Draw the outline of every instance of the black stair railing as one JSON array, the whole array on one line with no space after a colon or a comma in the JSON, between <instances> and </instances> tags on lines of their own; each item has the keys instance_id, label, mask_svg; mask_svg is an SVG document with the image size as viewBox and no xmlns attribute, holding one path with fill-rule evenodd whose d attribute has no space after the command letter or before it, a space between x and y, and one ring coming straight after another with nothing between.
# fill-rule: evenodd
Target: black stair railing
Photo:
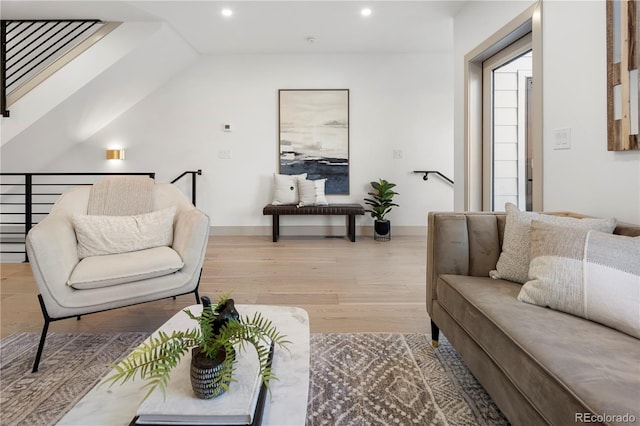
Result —
<instances>
[{"instance_id":1,"label":"black stair railing","mask_svg":"<svg viewBox=\"0 0 640 426\"><path fill-rule=\"evenodd\" d=\"M181 180L184 176L191 175L191 196L192 204L196 207L196 192L197 194L196 187L197 180L196 177L198 175L202 175L202 171L203 170L199 169L195 171L186 171L184 172L169 183L174 184Z\"/></svg>"},{"instance_id":2,"label":"black stair railing","mask_svg":"<svg viewBox=\"0 0 640 426\"><path fill-rule=\"evenodd\" d=\"M79 186L88 186L107 176L118 175L137 175L148 176L155 179L155 172L106 172L104 173L0 173L0 253L2 262L9 260L17 261L19 255L24 255L24 261L28 261L26 254L25 241L26 236L30 229L45 217L61 194L71 188ZM191 175L191 198L194 205L196 201L196 176L202 174L201 170L184 172L170 183L174 183L187 175Z\"/></svg>"},{"instance_id":3,"label":"black stair railing","mask_svg":"<svg viewBox=\"0 0 640 426\"><path fill-rule=\"evenodd\" d=\"M423 179L423 180L427 181L430 174L435 174L439 176L441 178L445 180L453 185L454 181L440 172L441 171L436 171L430 170L432 171L413 171L413 173L422 174L424 174Z\"/></svg>"},{"instance_id":4,"label":"black stair railing","mask_svg":"<svg viewBox=\"0 0 640 426\"><path fill-rule=\"evenodd\" d=\"M99 20L84 20L71 19L67 20L0 20L0 52L1 56L0 75L1 82L0 97L0 113L5 117L9 116L7 97L43 70L101 28L105 24Z\"/></svg>"}]
</instances>

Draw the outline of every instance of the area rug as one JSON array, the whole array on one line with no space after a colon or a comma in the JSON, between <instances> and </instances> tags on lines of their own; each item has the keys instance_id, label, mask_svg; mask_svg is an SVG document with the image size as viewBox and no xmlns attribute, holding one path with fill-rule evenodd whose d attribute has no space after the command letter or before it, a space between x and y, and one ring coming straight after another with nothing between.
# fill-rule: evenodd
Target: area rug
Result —
<instances>
[{"instance_id":1,"label":"area rug","mask_svg":"<svg viewBox=\"0 0 640 426\"><path fill-rule=\"evenodd\" d=\"M311 338L311 370L307 420L308 426L337 425L505 425L509 423L445 338L441 338L440 347L435 350L431 347L431 335L366 333L368 334L314 334Z\"/></svg>"},{"instance_id":2,"label":"area rug","mask_svg":"<svg viewBox=\"0 0 640 426\"><path fill-rule=\"evenodd\" d=\"M507 421L466 367L455 350L443 338L439 348L435 350L430 346L430 336L417 334L364 333L360 334L311 334L311 366L307 421L308 426L333 425L507 425ZM39 373L30 373L39 337L36 333L18 333L0 340L0 425L53 425L110 370L105 364L123 357L146 337L146 333L92 334L49 333Z\"/></svg>"}]
</instances>

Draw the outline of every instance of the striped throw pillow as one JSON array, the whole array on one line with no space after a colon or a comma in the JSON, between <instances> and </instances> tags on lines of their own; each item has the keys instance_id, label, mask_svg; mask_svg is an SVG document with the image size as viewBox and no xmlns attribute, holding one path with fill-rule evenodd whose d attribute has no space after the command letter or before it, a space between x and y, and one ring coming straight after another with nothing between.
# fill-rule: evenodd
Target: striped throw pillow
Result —
<instances>
[{"instance_id":1,"label":"striped throw pillow","mask_svg":"<svg viewBox=\"0 0 640 426\"><path fill-rule=\"evenodd\" d=\"M524 302L538 305L565 312L597 322L631 335L640 339L640 237L630 237L608 234L591 230L562 227L546 224L539 221L533 221L531 231L531 261L529 271L529 281L524 284L517 299Z\"/></svg>"}]
</instances>

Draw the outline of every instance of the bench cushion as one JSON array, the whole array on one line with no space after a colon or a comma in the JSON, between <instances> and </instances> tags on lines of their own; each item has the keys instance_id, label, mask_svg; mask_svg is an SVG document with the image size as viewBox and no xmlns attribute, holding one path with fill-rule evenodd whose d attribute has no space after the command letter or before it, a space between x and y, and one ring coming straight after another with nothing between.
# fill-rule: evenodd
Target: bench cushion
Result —
<instances>
[{"instance_id":1,"label":"bench cushion","mask_svg":"<svg viewBox=\"0 0 640 426\"><path fill-rule=\"evenodd\" d=\"M352 204L331 204L324 206L304 206L300 207L289 205L273 205L271 204L264 207L263 211L263 215L364 215L364 208L359 204L356 203Z\"/></svg>"},{"instance_id":2,"label":"bench cushion","mask_svg":"<svg viewBox=\"0 0 640 426\"><path fill-rule=\"evenodd\" d=\"M84 290L117 285L125 283L129 283L170 274L179 270L185 265L176 251L168 247L157 247L149 249L126 253L87 257L80 261L73 271L67 283L70 286L78 290Z\"/></svg>"}]
</instances>

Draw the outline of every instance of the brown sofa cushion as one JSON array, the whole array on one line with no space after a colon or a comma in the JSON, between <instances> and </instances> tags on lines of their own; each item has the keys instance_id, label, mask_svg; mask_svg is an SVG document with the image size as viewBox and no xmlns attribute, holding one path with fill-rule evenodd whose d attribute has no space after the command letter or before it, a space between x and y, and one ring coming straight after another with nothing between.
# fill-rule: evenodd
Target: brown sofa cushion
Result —
<instances>
[{"instance_id":1,"label":"brown sofa cushion","mask_svg":"<svg viewBox=\"0 0 640 426\"><path fill-rule=\"evenodd\" d=\"M589 412L600 414L624 414L630 412L638 419L640 414L640 344L639 340L602 325L577 317L545 308L519 302L516 298L522 286L508 281L457 275L442 275L437 282L437 301L495 361L551 424L574 424L576 413Z\"/></svg>"}]
</instances>

